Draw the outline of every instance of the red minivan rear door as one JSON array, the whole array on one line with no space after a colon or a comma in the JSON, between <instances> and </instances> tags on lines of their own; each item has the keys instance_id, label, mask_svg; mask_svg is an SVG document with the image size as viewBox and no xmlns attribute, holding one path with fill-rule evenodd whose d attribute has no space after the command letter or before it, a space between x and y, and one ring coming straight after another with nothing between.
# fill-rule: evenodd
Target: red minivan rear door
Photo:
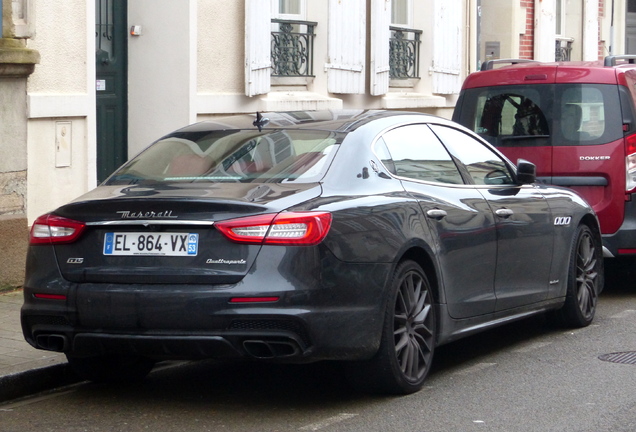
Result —
<instances>
[{"instance_id":1,"label":"red minivan rear door","mask_svg":"<svg viewBox=\"0 0 636 432\"><path fill-rule=\"evenodd\" d=\"M556 79L552 129L552 184L564 186L574 189L592 205L599 217L603 234L615 233L621 226L624 216L625 188L625 156L620 98L615 72L612 68L590 67L586 68L559 66Z\"/></svg>"}]
</instances>

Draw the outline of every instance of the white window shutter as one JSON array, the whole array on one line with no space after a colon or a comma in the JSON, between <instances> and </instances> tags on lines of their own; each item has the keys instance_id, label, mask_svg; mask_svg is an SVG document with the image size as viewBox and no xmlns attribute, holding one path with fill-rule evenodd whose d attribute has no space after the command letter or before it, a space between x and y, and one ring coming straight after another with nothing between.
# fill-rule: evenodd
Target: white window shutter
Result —
<instances>
[{"instance_id":1,"label":"white window shutter","mask_svg":"<svg viewBox=\"0 0 636 432\"><path fill-rule=\"evenodd\" d=\"M329 0L328 51L328 63L324 66L328 71L328 91L332 93L349 94L365 94L365 70L364 66L366 49L366 0Z\"/></svg>"},{"instance_id":2,"label":"white window shutter","mask_svg":"<svg viewBox=\"0 0 636 432\"><path fill-rule=\"evenodd\" d=\"M372 0L371 5L371 30L370 91L371 95L382 95L388 93L390 79L389 74L390 67L389 58L390 49L389 44L390 37L391 11L391 0Z\"/></svg>"},{"instance_id":3,"label":"white window shutter","mask_svg":"<svg viewBox=\"0 0 636 432\"><path fill-rule=\"evenodd\" d=\"M462 42L461 35L462 13L461 0L434 0L434 31L433 74L433 94L458 94L461 87L461 46Z\"/></svg>"},{"instance_id":4,"label":"white window shutter","mask_svg":"<svg viewBox=\"0 0 636 432\"><path fill-rule=\"evenodd\" d=\"M245 92L247 96L252 96L269 92L271 83L271 5L270 1L258 0L245 0Z\"/></svg>"}]
</instances>

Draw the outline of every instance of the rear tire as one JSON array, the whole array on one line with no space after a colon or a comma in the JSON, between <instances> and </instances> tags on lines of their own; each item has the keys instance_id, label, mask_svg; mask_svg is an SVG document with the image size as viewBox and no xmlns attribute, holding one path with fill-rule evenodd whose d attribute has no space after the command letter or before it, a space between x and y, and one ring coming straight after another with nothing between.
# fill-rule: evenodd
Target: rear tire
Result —
<instances>
[{"instance_id":1,"label":"rear tire","mask_svg":"<svg viewBox=\"0 0 636 432\"><path fill-rule=\"evenodd\" d=\"M86 357L75 357L67 354L67 358L69 363L78 376L89 381L104 383L124 383L137 382L143 380L150 372L156 363L154 360L139 356L105 355Z\"/></svg>"},{"instance_id":2,"label":"rear tire","mask_svg":"<svg viewBox=\"0 0 636 432\"><path fill-rule=\"evenodd\" d=\"M430 369L434 353L436 333L436 322L430 283L419 265L412 261L406 261L398 265L387 289L388 299L385 312L383 330L379 350L373 358L367 361L356 362L351 369L351 376L357 386L373 391L392 394L411 394L421 389Z\"/></svg>"},{"instance_id":3,"label":"rear tire","mask_svg":"<svg viewBox=\"0 0 636 432\"><path fill-rule=\"evenodd\" d=\"M598 296L603 287L603 259L601 249L597 238L587 225L580 225L573 240L570 252L570 259L567 286L567 293L564 305L555 314L559 323L567 327L585 327L592 322L595 314Z\"/></svg>"}]
</instances>

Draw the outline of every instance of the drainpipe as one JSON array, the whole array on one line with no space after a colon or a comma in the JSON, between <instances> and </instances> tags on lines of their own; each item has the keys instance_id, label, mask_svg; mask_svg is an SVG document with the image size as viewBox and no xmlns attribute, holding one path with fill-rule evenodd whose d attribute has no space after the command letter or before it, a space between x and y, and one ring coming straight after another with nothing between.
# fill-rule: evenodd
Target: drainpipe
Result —
<instances>
[{"instance_id":1,"label":"drainpipe","mask_svg":"<svg viewBox=\"0 0 636 432\"><path fill-rule=\"evenodd\" d=\"M610 23L611 21L610 28L610 44L609 55L614 55L614 4L614 0L612 0L611 7L611 18ZM1 3L2 0L0 0Z\"/></svg>"},{"instance_id":2,"label":"drainpipe","mask_svg":"<svg viewBox=\"0 0 636 432\"><path fill-rule=\"evenodd\" d=\"M0 0L0 38L4 37L3 36L3 27L2 23L3 19L3 0Z\"/></svg>"}]
</instances>

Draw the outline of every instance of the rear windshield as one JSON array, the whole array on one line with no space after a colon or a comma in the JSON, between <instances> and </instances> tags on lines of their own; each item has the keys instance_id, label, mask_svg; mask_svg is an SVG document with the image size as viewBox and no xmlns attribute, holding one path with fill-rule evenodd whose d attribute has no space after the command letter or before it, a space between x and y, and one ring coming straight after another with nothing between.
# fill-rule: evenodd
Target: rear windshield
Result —
<instances>
[{"instance_id":1,"label":"rear windshield","mask_svg":"<svg viewBox=\"0 0 636 432\"><path fill-rule=\"evenodd\" d=\"M324 175L342 139L342 135L327 131L301 130L283 130L258 132L254 130L177 133L156 142L113 174L106 182L107 185L122 185L152 182L212 182L216 183L237 182L247 183L252 182L291 182L306 183L319 181Z\"/></svg>"},{"instance_id":2,"label":"rear windshield","mask_svg":"<svg viewBox=\"0 0 636 432\"><path fill-rule=\"evenodd\" d=\"M614 141L622 137L622 120L617 85L578 84L535 85L501 86L470 89L465 90L455 112L453 119L476 132L495 146L508 147L594 145Z\"/></svg>"}]
</instances>

